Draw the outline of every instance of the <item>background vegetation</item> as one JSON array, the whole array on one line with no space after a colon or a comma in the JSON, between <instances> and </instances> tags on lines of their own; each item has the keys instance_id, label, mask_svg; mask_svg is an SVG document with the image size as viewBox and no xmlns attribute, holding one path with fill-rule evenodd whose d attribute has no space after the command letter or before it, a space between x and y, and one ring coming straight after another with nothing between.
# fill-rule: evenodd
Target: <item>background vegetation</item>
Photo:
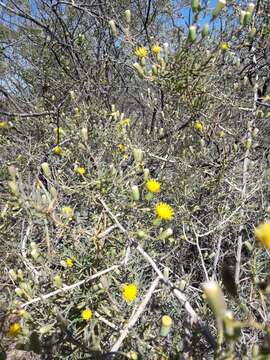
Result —
<instances>
[{"instance_id":1,"label":"background vegetation","mask_svg":"<svg viewBox=\"0 0 270 360\"><path fill-rule=\"evenodd\" d=\"M269 178L270 90L270 9L268 0L258 0L252 4L245 1L192 2L155 0L69 0L1 0L0 104L1 176L0 359L270 359L269 301L268 297L270 229L266 228L264 237L257 235L265 247L255 241L254 228L268 219L270 210Z\"/></svg>"}]
</instances>

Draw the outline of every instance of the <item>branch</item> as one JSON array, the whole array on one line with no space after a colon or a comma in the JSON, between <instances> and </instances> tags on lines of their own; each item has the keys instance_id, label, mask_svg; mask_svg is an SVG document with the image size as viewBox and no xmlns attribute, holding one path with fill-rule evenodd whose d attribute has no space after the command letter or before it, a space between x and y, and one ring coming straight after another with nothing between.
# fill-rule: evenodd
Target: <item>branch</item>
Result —
<instances>
[{"instance_id":1,"label":"branch","mask_svg":"<svg viewBox=\"0 0 270 360\"><path fill-rule=\"evenodd\" d=\"M12 113L1 110L0 109L0 114L5 115L11 117L19 117L23 118L30 117L38 117L48 115L53 115L56 113L52 111L51 111L36 113Z\"/></svg>"}]
</instances>

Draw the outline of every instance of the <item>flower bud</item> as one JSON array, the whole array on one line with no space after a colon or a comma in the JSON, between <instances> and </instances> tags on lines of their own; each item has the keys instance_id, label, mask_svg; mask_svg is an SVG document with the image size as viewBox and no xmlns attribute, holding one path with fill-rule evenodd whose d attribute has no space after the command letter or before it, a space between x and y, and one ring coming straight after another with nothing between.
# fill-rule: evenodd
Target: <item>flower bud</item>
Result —
<instances>
[{"instance_id":1,"label":"flower bud","mask_svg":"<svg viewBox=\"0 0 270 360\"><path fill-rule=\"evenodd\" d=\"M133 149L133 155L136 162L138 163L142 162L143 158L143 151L140 149Z\"/></svg>"},{"instance_id":2,"label":"flower bud","mask_svg":"<svg viewBox=\"0 0 270 360\"><path fill-rule=\"evenodd\" d=\"M58 288L62 287L62 280L60 276L61 275L56 275L53 280L54 287L55 286Z\"/></svg>"},{"instance_id":3,"label":"flower bud","mask_svg":"<svg viewBox=\"0 0 270 360\"><path fill-rule=\"evenodd\" d=\"M192 43L195 41L197 36L196 31L197 30L196 26L192 25L189 28L188 40Z\"/></svg>"},{"instance_id":4,"label":"flower bud","mask_svg":"<svg viewBox=\"0 0 270 360\"><path fill-rule=\"evenodd\" d=\"M19 196L19 189L18 189L16 181L14 180L15 181L10 181L8 182L9 188L12 194L16 196Z\"/></svg>"},{"instance_id":5,"label":"flower bud","mask_svg":"<svg viewBox=\"0 0 270 360\"><path fill-rule=\"evenodd\" d=\"M17 273L18 280L23 281L24 277L24 275L21 269L19 269Z\"/></svg>"},{"instance_id":6,"label":"flower bud","mask_svg":"<svg viewBox=\"0 0 270 360\"><path fill-rule=\"evenodd\" d=\"M15 292L17 296L22 297L24 294L24 292L21 288L17 287L16 289L15 287Z\"/></svg>"},{"instance_id":7,"label":"flower bud","mask_svg":"<svg viewBox=\"0 0 270 360\"><path fill-rule=\"evenodd\" d=\"M152 75L158 75L158 70L156 65L154 65L156 64L152 65L151 71L152 69Z\"/></svg>"},{"instance_id":8,"label":"flower bud","mask_svg":"<svg viewBox=\"0 0 270 360\"><path fill-rule=\"evenodd\" d=\"M17 276L16 272L12 269L10 269L9 272L10 277L15 281L17 280Z\"/></svg>"},{"instance_id":9,"label":"flower bud","mask_svg":"<svg viewBox=\"0 0 270 360\"><path fill-rule=\"evenodd\" d=\"M133 66L137 71L138 75L142 78L144 78L145 74L144 75L144 70L140 64L136 62L133 64Z\"/></svg>"},{"instance_id":10,"label":"flower bud","mask_svg":"<svg viewBox=\"0 0 270 360\"><path fill-rule=\"evenodd\" d=\"M244 18L246 14L246 11L242 10L240 12L240 17L239 21L240 19L240 24L243 25L244 23Z\"/></svg>"},{"instance_id":11,"label":"flower bud","mask_svg":"<svg viewBox=\"0 0 270 360\"><path fill-rule=\"evenodd\" d=\"M131 22L131 12L129 9L125 11L125 17L127 24L130 24Z\"/></svg>"},{"instance_id":12,"label":"flower bud","mask_svg":"<svg viewBox=\"0 0 270 360\"><path fill-rule=\"evenodd\" d=\"M168 335L172 325L172 320L170 316L166 315L165 314L162 318L162 323L160 331L160 336L165 337Z\"/></svg>"},{"instance_id":13,"label":"flower bud","mask_svg":"<svg viewBox=\"0 0 270 360\"><path fill-rule=\"evenodd\" d=\"M81 135L83 142L87 142L88 140L88 129L85 127L84 126L81 130Z\"/></svg>"},{"instance_id":14,"label":"flower bud","mask_svg":"<svg viewBox=\"0 0 270 360\"><path fill-rule=\"evenodd\" d=\"M209 305L216 316L217 317L223 316L226 310L226 306L224 296L222 291L218 284L214 281L209 281L203 284L203 290L206 298L209 304Z\"/></svg>"},{"instance_id":15,"label":"flower bud","mask_svg":"<svg viewBox=\"0 0 270 360\"><path fill-rule=\"evenodd\" d=\"M199 12L200 6L200 1L198 0L191 0L191 7L193 12L196 13L198 10Z\"/></svg>"},{"instance_id":16,"label":"flower bud","mask_svg":"<svg viewBox=\"0 0 270 360\"><path fill-rule=\"evenodd\" d=\"M210 24L206 23L203 28L202 31L202 35L203 37L207 37L209 34L209 25Z\"/></svg>"},{"instance_id":17,"label":"flower bud","mask_svg":"<svg viewBox=\"0 0 270 360\"><path fill-rule=\"evenodd\" d=\"M249 3L247 7L247 11L251 13L253 13L253 12L255 8L255 4L253 3Z\"/></svg>"},{"instance_id":18,"label":"flower bud","mask_svg":"<svg viewBox=\"0 0 270 360\"><path fill-rule=\"evenodd\" d=\"M33 249L31 252L31 256L32 256L34 260L37 260L39 256L39 251L38 253L37 249Z\"/></svg>"},{"instance_id":19,"label":"flower bud","mask_svg":"<svg viewBox=\"0 0 270 360\"><path fill-rule=\"evenodd\" d=\"M75 92L72 90L71 89L69 93L72 100L76 99L75 98Z\"/></svg>"},{"instance_id":20,"label":"flower bud","mask_svg":"<svg viewBox=\"0 0 270 360\"><path fill-rule=\"evenodd\" d=\"M47 162L43 162L41 165L41 167L45 176L49 179L51 178L51 173L49 165Z\"/></svg>"},{"instance_id":21,"label":"flower bud","mask_svg":"<svg viewBox=\"0 0 270 360\"><path fill-rule=\"evenodd\" d=\"M165 230L158 236L159 241L160 240L165 240L173 234L173 230L171 228L169 228Z\"/></svg>"},{"instance_id":22,"label":"flower bud","mask_svg":"<svg viewBox=\"0 0 270 360\"><path fill-rule=\"evenodd\" d=\"M212 16L215 17L219 16L219 15L221 11L226 5L226 0L218 0L218 1L215 8L212 13Z\"/></svg>"},{"instance_id":23,"label":"flower bud","mask_svg":"<svg viewBox=\"0 0 270 360\"><path fill-rule=\"evenodd\" d=\"M143 171L144 179L145 181L149 179L150 173L149 169L147 168L146 167Z\"/></svg>"},{"instance_id":24,"label":"flower bud","mask_svg":"<svg viewBox=\"0 0 270 360\"><path fill-rule=\"evenodd\" d=\"M246 26L250 24L252 18L252 14L250 12L246 12L245 17L244 15L243 25Z\"/></svg>"},{"instance_id":25,"label":"flower bud","mask_svg":"<svg viewBox=\"0 0 270 360\"><path fill-rule=\"evenodd\" d=\"M259 131L259 129L258 128L254 128L253 133L252 131L252 136L255 137L258 135Z\"/></svg>"},{"instance_id":26,"label":"flower bud","mask_svg":"<svg viewBox=\"0 0 270 360\"><path fill-rule=\"evenodd\" d=\"M246 148L248 151L251 147L252 143L252 139L250 138L248 138L245 143Z\"/></svg>"},{"instance_id":27,"label":"flower bud","mask_svg":"<svg viewBox=\"0 0 270 360\"><path fill-rule=\"evenodd\" d=\"M15 180L17 175L17 169L13 166L9 166L8 169L9 175L11 176L12 180Z\"/></svg>"},{"instance_id":28,"label":"flower bud","mask_svg":"<svg viewBox=\"0 0 270 360\"><path fill-rule=\"evenodd\" d=\"M111 20L108 22L112 32L114 36L117 36L117 31L116 26L114 20Z\"/></svg>"},{"instance_id":29,"label":"flower bud","mask_svg":"<svg viewBox=\"0 0 270 360\"><path fill-rule=\"evenodd\" d=\"M134 201L138 201L140 198L140 194L138 186L135 185L131 187L131 192L132 198Z\"/></svg>"},{"instance_id":30,"label":"flower bud","mask_svg":"<svg viewBox=\"0 0 270 360\"><path fill-rule=\"evenodd\" d=\"M138 230L137 233L137 237L141 239L145 238L147 235L145 232L146 231L140 230Z\"/></svg>"},{"instance_id":31,"label":"flower bud","mask_svg":"<svg viewBox=\"0 0 270 360\"><path fill-rule=\"evenodd\" d=\"M57 196L57 192L56 188L52 186L52 187L49 188L49 191L53 198L56 198Z\"/></svg>"}]
</instances>

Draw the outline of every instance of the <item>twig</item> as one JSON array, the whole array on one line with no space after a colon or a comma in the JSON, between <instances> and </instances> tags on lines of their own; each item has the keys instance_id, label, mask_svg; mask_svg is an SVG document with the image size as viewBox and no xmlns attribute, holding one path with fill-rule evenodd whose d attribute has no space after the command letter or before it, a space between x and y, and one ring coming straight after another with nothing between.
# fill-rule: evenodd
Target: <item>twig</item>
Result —
<instances>
[{"instance_id":1,"label":"twig","mask_svg":"<svg viewBox=\"0 0 270 360\"><path fill-rule=\"evenodd\" d=\"M135 324L141 315L144 311L147 305L151 298L153 293L158 285L159 281L160 281L160 277L157 277L152 283L144 298L140 304L134 315L132 315L127 324L123 329L121 332L120 336L116 342L111 349L111 352L117 352L122 344L124 340L127 336L130 330Z\"/></svg>"},{"instance_id":2,"label":"twig","mask_svg":"<svg viewBox=\"0 0 270 360\"><path fill-rule=\"evenodd\" d=\"M27 306L37 302L40 301L44 300L64 292L69 291L84 284L97 278L105 274L118 268L120 266L118 265L113 265L111 267L101 271L82 280L78 282L68 286L65 286L61 288L49 293L35 298L21 305L21 308L27 307Z\"/></svg>"}]
</instances>

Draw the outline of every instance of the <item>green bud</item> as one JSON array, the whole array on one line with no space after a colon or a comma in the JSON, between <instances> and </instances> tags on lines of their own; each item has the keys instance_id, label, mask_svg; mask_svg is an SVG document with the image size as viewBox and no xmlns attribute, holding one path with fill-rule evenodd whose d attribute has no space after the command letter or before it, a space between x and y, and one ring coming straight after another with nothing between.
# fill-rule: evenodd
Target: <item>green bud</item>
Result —
<instances>
[{"instance_id":1,"label":"green bud","mask_svg":"<svg viewBox=\"0 0 270 360\"><path fill-rule=\"evenodd\" d=\"M142 162L143 158L143 152L142 150L137 148L138 149L133 149L133 156L136 162L138 163Z\"/></svg>"},{"instance_id":2,"label":"green bud","mask_svg":"<svg viewBox=\"0 0 270 360\"><path fill-rule=\"evenodd\" d=\"M17 287L19 288L15 288L15 292L17 296L22 297L24 294L24 292L21 288Z\"/></svg>"},{"instance_id":3,"label":"green bud","mask_svg":"<svg viewBox=\"0 0 270 360\"><path fill-rule=\"evenodd\" d=\"M245 16L244 17L243 25L246 26L250 24L251 23L252 15L250 12L246 12Z\"/></svg>"},{"instance_id":4,"label":"green bud","mask_svg":"<svg viewBox=\"0 0 270 360\"><path fill-rule=\"evenodd\" d=\"M141 239L145 238L147 236L146 232L142 230L138 230L137 233L137 237Z\"/></svg>"},{"instance_id":5,"label":"green bud","mask_svg":"<svg viewBox=\"0 0 270 360\"><path fill-rule=\"evenodd\" d=\"M212 15L214 18L218 16L219 16L219 15L221 11L226 5L226 0L218 0L218 1L215 8L212 13Z\"/></svg>"},{"instance_id":6,"label":"green bud","mask_svg":"<svg viewBox=\"0 0 270 360\"><path fill-rule=\"evenodd\" d=\"M255 8L255 4L253 3L249 3L247 7L247 11L251 13L252 14Z\"/></svg>"},{"instance_id":7,"label":"green bud","mask_svg":"<svg viewBox=\"0 0 270 360\"><path fill-rule=\"evenodd\" d=\"M147 168L146 167L143 171L144 176L144 180L147 181L149 179L150 173L149 169Z\"/></svg>"},{"instance_id":8,"label":"green bud","mask_svg":"<svg viewBox=\"0 0 270 360\"><path fill-rule=\"evenodd\" d=\"M132 185L131 192L132 198L134 201L138 201L140 198L140 194L138 186L134 185L133 187Z\"/></svg>"},{"instance_id":9,"label":"green bud","mask_svg":"<svg viewBox=\"0 0 270 360\"><path fill-rule=\"evenodd\" d=\"M245 143L246 149L248 149L248 151L251 147L252 143L252 139L250 138L248 138Z\"/></svg>"},{"instance_id":10,"label":"green bud","mask_svg":"<svg viewBox=\"0 0 270 360\"><path fill-rule=\"evenodd\" d=\"M209 24L205 24L202 30L202 35L203 37L207 37L209 34Z\"/></svg>"},{"instance_id":11,"label":"green bud","mask_svg":"<svg viewBox=\"0 0 270 360\"><path fill-rule=\"evenodd\" d=\"M85 127L84 126L81 130L81 135L83 142L87 142L88 140L88 129Z\"/></svg>"},{"instance_id":12,"label":"green bud","mask_svg":"<svg viewBox=\"0 0 270 360\"><path fill-rule=\"evenodd\" d=\"M11 278L15 281L17 280L17 276L16 272L12 269L10 271L9 269L9 274Z\"/></svg>"},{"instance_id":13,"label":"green bud","mask_svg":"<svg viewBox=\"0 0 270 360\"><path fill-rule=\"evenodd\" d=\"M218 284L214 281L209 281L203 284L203 288L204 294L212 310L216 316L217 317L222 317L224 314L226 310L226 306L224 296L222 291Z\"/></svg>"},{"instance_id":14,"label":"green bud","mask_svg":"<svg viewBox=\"0 0 270 360\"><path fill-rule=\"evenodd\" d=\"M47 162L43 162L41 165L41 167L46 177L49 179L51 178L51 173L49 165Z\"/></svg>"},{"instance_id":15,"label":"green bud","mask_svg":"<svg viewBox=\"0 0 270 360\"><path fill-rule=\"evenodd\" d=\"M114 36L117 36L118 35L116 27L114 20L111 20L108 22L112 32Z\"/></svg>"},{"instance_id":16,"label":"green bud","mask_svg":"<svg viewBox=\"0 0 270 360\"><path fill-rule=\"evenodd\" d=\"M61 275L56 275L53 280L54 287L55 285L57 288L61 288L62 286L62 280L60 276Z\"/></svg>"},{"instance_id":17,"label":"green bud","mask_svg":"<svg viewBox=\"0 0 270 360\"><path fill-rule=\"evenodd\" d=\"M9 166L8 169L9 174L11 177L13 181L15 181L17 174L17 169L13 166Z\"/></svg>"},{"instance_id":18,"label":"green bud","mask_svg":"<svg viewBox=\"0 0 270 360\"><path fill-rule=\"evenodd\" d=\"M170 228L169 228L165 230L158 236L159 241L160 240L165 240L170 237L173 233L173 230Z\"/></svg>"},{"instance_id":19,"label":"green bud","mask_svg":"<svg viewBox=\"0 0 270 360\"><path fill-rule=\"evenodd\" d=\"M125 17L127 24L130 24L131 22L131 12L129 9L125 11Z\"/></svg>"},{"instance_id":20,"label":"green bud","mask_svg":"<svg viewBox=\"0 0 270 360\"><path fill-rule=\"evenodd\" d=\"M144 70L140 64L136 62L133 64L133 66L137 71L138 75L142 78L143 78L145 77Z\"/></svg>"},{"instance_id":21,"label":"green bud","mask_svg":"<svg viewBox=\"0 0 270 360\"><path fill-rule=\"evenodd\" d=\"M191 0L191 4L192 10L194 13L200 10L200 1L198 0Z\"/></svg>"},{"instance_id":22,"label":"green bud","mask_svg":"<svg viewBox=\"0 0 270 360\"><path fill-rule=\"evenodd\" d=\"M195 41L197 36L196 31L197 30L196 27L197 26L191 25L189 28L188 40L192 43Z\"/></svg>"},{"instance_id":23,"label":"green bud","mask_svg":"<svg viewBox=\"0 0 270 360\"><path fill-rule=\"evenodd\" d=\"M12 194L16 196L19 196L19 189L18 189L16 181L14 180L15 181L10 181L8 182L9 188Z\"/></svg>"},{"instance_id":24,"label":"green bud","mask_svg":"<svg viewBox=\"0 0 270 360\"><path fill-rule=\"evenodd\" d=\"M243 25L244 24L244 20L246 13L246 11L242 10L240 12L240 17L239 21L240 19L240 24Z\"/></svg>"}]
</instances>

